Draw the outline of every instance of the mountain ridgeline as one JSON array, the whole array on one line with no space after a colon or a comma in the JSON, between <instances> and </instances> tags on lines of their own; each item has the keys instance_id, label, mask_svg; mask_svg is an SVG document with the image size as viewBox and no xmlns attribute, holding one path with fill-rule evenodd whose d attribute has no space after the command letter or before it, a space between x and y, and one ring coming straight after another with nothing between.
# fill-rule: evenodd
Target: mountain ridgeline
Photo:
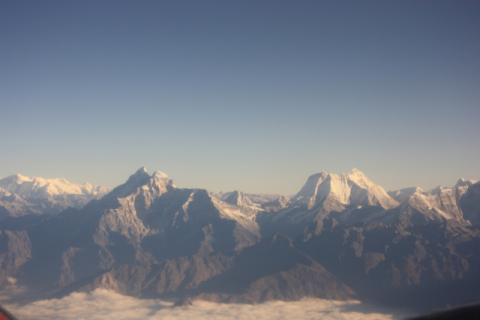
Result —
<instances>
[{"instance_id":1,"label":"mountain ridgeline","mask_svg":"<svg viewBox=\"0 0 480 320\"><path fill-rule=\"evenodd\" d=\"M65 180L51 180L13 176L0 180L0 284L3 288L13 281L50 297L58 297L79 291L87 292L100 287L137 297L178 299L178 304L187 304L196 299L230 303L256 303L272 300L296 300L306 297L342 300L366 299L393 306L414 308L422 311L480 301L480 182L461 180L452 188L439 188L426 192L416 187L387 193L356 169L346 174L321 173L310 176L302 189L293 198L277 195L245 194L240 191L215 194L202 189L184 189L176 187L166 175L158 171L150 175L142 167L123 184L112 190L97 186L68 184Z\"/></svg>"},{"instance_id":2,"label":"mountain ridgeline","mask_svg":"<svg viewBox=\"0 0 480 320\"><path fill-rule=\"evenodd\" d=\"M69 183L66 179L46 179L35 177L30 178L17 174L0 180L0 221L6 217L18 217L28 215L56 214L70 207L81 208L91 200L101 198L111 190L105 187L95 185L94 187L88 183L82 185L73 183Z\"/></svg>"}]
</instances>

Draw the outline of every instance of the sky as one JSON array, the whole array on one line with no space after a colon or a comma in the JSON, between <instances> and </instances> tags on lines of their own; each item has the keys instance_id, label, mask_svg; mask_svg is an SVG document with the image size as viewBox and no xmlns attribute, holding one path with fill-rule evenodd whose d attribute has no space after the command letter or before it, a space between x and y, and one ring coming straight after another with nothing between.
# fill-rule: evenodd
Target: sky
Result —
<instances>
[{"instance_id":1,"label":"sky","mask_svg":"<svg viewBox=\"0 0 480 320\"><path fill-rule=\"evenodd\" d=\"M252 193L296 194L311 174L320 172L345 173L355 167L388 191L414 186L429 190L439 185L452 187L459 178L480 180L480 1L474 1L185 1L0 1L0 178L15 174L48 178L65 178L71 182L96 184L114 187L124 182L139 168L145 166L151 174L157 170L167 174L178 187L205 188L213 192L239 190Z\"/></svg>"}]
</instances>

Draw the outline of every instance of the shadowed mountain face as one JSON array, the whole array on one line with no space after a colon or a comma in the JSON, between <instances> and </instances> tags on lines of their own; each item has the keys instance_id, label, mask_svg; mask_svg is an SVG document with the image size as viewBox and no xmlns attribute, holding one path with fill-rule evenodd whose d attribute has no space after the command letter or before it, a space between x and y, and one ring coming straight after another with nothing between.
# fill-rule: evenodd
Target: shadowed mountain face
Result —
<instances>
[{"instance_id":1,"label":"shadowed mountain face","mask_svg":"<svg viewBox=\"0 0 480 320\"><path fill-rule=\"evenodd\" d=\"M94 277L72 283L61 291L60 295L68 294L74 291L89 291L98 288L106 288L120 293L143 297L158 298L185 297L185 301L193 299L206 299L211 301L255 303L271 300L296 300L307 296L328 299L345 300L355 297L355 293L307 255L293 247L292 240L282 235L275 235L245 249L235 257L227 257L219 253L208 255L196 255L177 258L146 266L138 266L124 265L116 267Z\"/></svg>"},{"instance_id":2,"label":"shadowed mountain face","mask_svg":"<svg viewBox=\"0 0 480 320\"><path fill-rule=\"evenodd\" d=\"M159 298L168 298L177 297L195 289L203 282L232 268L234 257L227 257L218 252L216 254L208 255L197 255L181 257L147 265L130 265L126 264L114 267L110 269L100 273L73 283L67 286L58 293L57 296L64 296L76 291L86 292L100 288L108 289L120 293L138 297Z\"/></svg>"},{"instance_id":3,"label":"shadowed mountain face","mask_svg":"<svg viewBox=\"0 0 480 320\"><path fill-rule=\"evenodd\" d=\"M291 239L279 234L265 239L253 246L246 248L235 258L233 267L228 271L205 282L198 288L198 292L207 293L224 294L217 297L221 301L237 301L255 303L276 299L287 300L297 300L303 297L308 296L327 299L346 300L354 297L355 293L347 286L338 280L329 272L307 255L294 247Z\"/></svg>"},{"instance_id":4,"label":"shadowed mountain face","mask_svg":"<svg viewBox=\"0 0 480 320\"><path fill-rule=\"evenodd\" d=\"M330 299L368 299L401 307L426 309L479 301L477 286L480 282L480 231L478 225L480 210L480 182L460 180L454 188L439 188L426 192L416 187L388 193L357 170L339 175L323 173L312 175L297 195L291 199L273 195L248 195L238 191L213 196L203 189L178 189L164 173L156 172L150 176L142 167L126 181L100 199L93 200L81 208L69 208L56 215L28 215L20 217L6 217L0 224L0 286L15 277L19 283L44 292L58 291L57 295L103 288L138 297L181 298L180 304L196 299L224 302L256 303L274 299L296 300L307 296Z\"/></svg>"},{"instance_id":5,"label":"shadowed mountain face","mask_svg":"<svg viewBox=\"0 0 480 320\"><path fill-rule=\"evenodd\" d=\"M464 195L460 200L460 203L464 217L467 220L473 224L471 225L480 225L480 182L476 182L478 183L473 184L468 187L467 191Z\"/></svg>"},{"instance_id":6,"label":"shadowed mountain face","mask_svg":"<svg viewBox=\"0 0 480 320\"><path fill-rule=\"evenodd\" d=\"M303 236L296 239L296 246L323 265L342 281L352 287L360 296L400 307L415 306L424 310L449 303L471 303L480 300L480 295L476 287L468 284L480 283L480 232L478 228L466 227L454 220L443 222L432 222L424 225L404 227L401 223L386 225L377 222L369 224L359 224L349 227L341 226L332 218L307 230ZM461 293L449 290L462 283L464 288Z\"/></svg>"}]
</instances>

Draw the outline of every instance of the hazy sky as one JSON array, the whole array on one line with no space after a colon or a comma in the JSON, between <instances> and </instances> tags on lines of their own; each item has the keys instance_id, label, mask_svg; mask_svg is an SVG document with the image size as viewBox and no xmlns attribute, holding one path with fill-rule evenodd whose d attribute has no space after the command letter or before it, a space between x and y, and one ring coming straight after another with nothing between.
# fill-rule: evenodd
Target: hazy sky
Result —
<instances>
[{"instance_id":1,"label":"hazy sky","mask_svg":"<svg viewBox=\"0 0 480 320\"><path fill-rule=\"evenodd\" d=\"M167 173L179 187L199 187L218 192L238 189L248 192L295 194L310 175L322 171L340 173L356 168L387 190L416 186L429 189L438 185L453 186L458 178L480 179L480 1L114 1L0 1L0 178L16 173L47 178L63 177L72 182L98 184L113 187L123 182L141 166Z\"/></svg>"}]
</instances>

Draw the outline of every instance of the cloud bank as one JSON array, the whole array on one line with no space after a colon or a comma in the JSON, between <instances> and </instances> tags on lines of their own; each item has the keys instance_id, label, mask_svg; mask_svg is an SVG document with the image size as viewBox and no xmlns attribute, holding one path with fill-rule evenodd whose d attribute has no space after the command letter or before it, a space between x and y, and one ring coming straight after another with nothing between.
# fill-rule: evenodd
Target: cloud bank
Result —
<instances>
[{"instance_id":1,"label":"cloud bank","mask_svg":"<svg viewBox=\"0 0 480 320\"><path fill-rule=\"evenodd\" d=\"M294 302L275 301L257 305L222 304L200 301L195 301L193 305L184 307L173 307L173 302L150 299L140 299L123 295L102 289L98 289L90 293L74 293L61 299L41 300L22 305L18 304L4 304L6 308L19 319L26 320L65 320L72 319L79 320L83 319L98 320L116 319L120 320L143 319L151 320L158 319L199 319L218 320L222 319L253 320L260 319L264 320L275 319L318 319L333 320L342 319L355 320L366 319L370 320L399 319L405 318L407 314L355 301L346 302L317 299L305 299Z\"/></svg>"}]
</instances>

